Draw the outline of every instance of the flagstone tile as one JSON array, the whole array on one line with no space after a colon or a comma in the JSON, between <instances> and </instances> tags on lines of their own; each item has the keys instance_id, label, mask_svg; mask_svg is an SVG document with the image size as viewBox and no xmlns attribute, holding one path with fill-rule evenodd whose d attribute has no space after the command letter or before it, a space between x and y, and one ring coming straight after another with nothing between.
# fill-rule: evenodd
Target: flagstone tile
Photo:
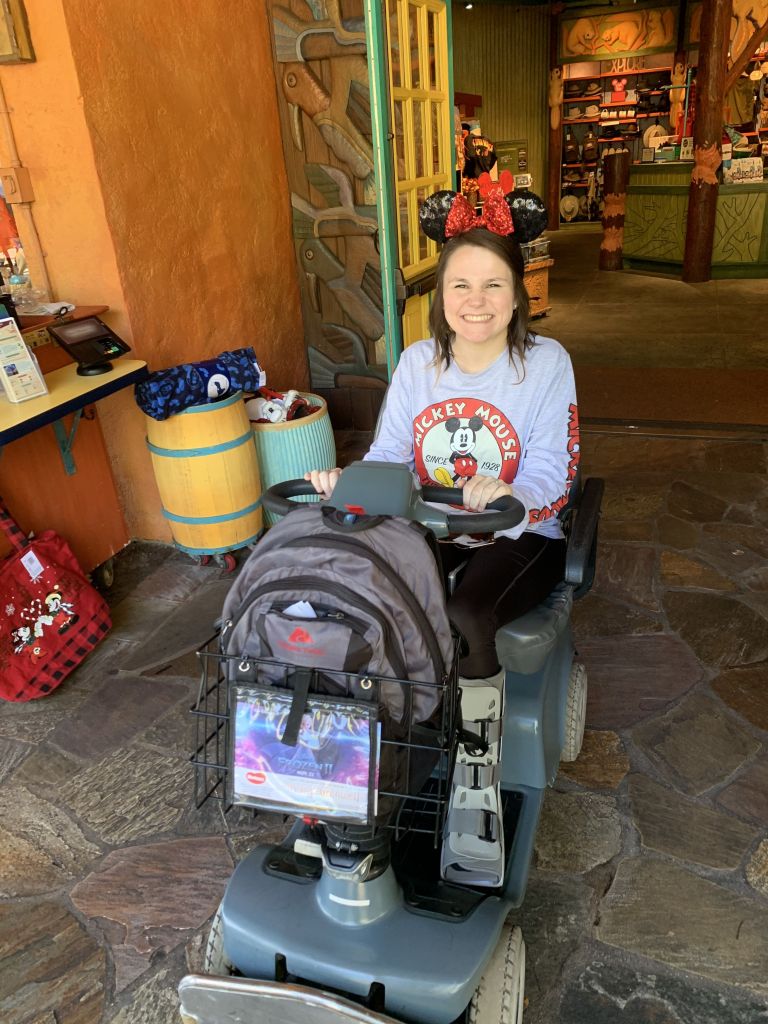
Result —
<instances>
[{"instance_id":1,"label":"flagstone tile","mask_svg":"<svg viewBox=\"0 0 768 1024\"><path fill-rule=\"evenodd\" d=\"M732 523L748 525L752 525L756 522L754 513L751 509L741 506L734 505L730 507L723 517L723 523Z\"/></svg>"},{"instance_id":2,"label":"flagstone tile","mask_svg":"<svg viewBox=\"0 0 768 1024\"><path fill-rule=\"evenodd\" d=\"M767 1019L764 1000L731 986L715 985L696 975L666 971L643 960L631 962L604 946L598 944L589 963L568 982L558 1015L540 1024L757 1024Z\"/></svg>"},{"instance_id":3,"label":"flagstone tile","mask_svg":"<svg viewBox=\"0 0 768 1024\"><path fill-rule=\"evenodd\" d=\"M704 563L674 551L662 551L660 557L660 580L666 587L703 589L722 592L731 592L737 589L736 585L730 580Z\"/></svg>"},{"instance_id":4,"label":"flagstone tile","mask_svg":"<svg viewBox=\"0 0 768 1024\"><path fill-rule=\"evenodd\" d=\"M755 663L768 659L768 619L737 598L715 594L678 591L669 591L664 594L663 604L671 626L692 649L701 661L713 667L725 667Z\"/></svg>"},{"instance_id":5,"label":"flagstone tile","mask_svg":"<svg viewBox=\"0 0 768 1024\"><path fill-rule=\"evenodd\" d=\"M142 643L124 665L124 670L144 673L155 668L161 668L194 651L211 638L215 631L214 623L221 616L224 600L233 583L232 576L222 579L217 579L197 589L181 604L172 604L170 614L159 614L144 627ZM200 666L196 662L195 674L199 676Z\"/></svg>"},{"instance_id":6,"label":"flagstone tile","mask_svg":"<svg viewBox=\"0 0 768 1024\"><path fill-rule=\"evenodd\" d=\"M632 732L633 741L660 771L666 777L678 788L687 793L697 795L725 780L759 751L759 743L726 714L715 701L698 693L688 697L665 715L640 724Z\"/></svg>"},{"instance_id":7,"label":"flagstone tile","mask_svg":"<svg viewBox=\"0 0 768 1024\"><path fill-rule=\"evenodd\" d=\"M551 1024L564 967L569 958L592 930L594 891L585 883L574 880L555 881L550 875L540 876L534 871L529 880L523 905L515 914L515 924L521 927L526 945L526 957L529 965L535 965L535 969L529 970L526 983L525 1024Z\"/></svg>"},{"instance_id":8,"label":"flagstone tile","mask_svg":"<svg viewBox=\"0 0 768 1024\"><path fill-rule=\"evenodd\" d=\"M115 607L127 597L134 593L144 580L168 560L177 561L186 560L173 545L159 542L135 540L115 556L115 580L108 592L108 598L111 607Z\"/></svg>"},{"instance_id":9,"label":"flagstone tile","mask_svg":"<svg viewBox=\"0 0 768 1024\"><path fill-rule=\"evenodd\" d=\"M189 557L182 560L172 557L167 559L157 568L140 581L133 590L131 596L142 597L159 597L170 601L183 602L199 588L208 583L222 572L218 567L209 565L203 566Z\"/></svg>"},{"instance_id":10,"label":"flagstone tile","mask_svg":"<svg viewBox=\"0 0 768 1024\"><path fill-rule=\"evenodd\" d=\"M173 829L189 799L192 781L189 764L177 757L163 756L145 748L116 751L101 761L85 768L63 785L59 792L59 799L106 842L114 845L138 840Z\"/></svg>"},{"instance_id":11,"label":"flagstone tile","mask_svg":"<svg viewBox=\"0 0 768 1024\"><path fill-rule=\"evenodd\" d=\"M610 945L660 961L672 967L728 984L742 986L764 999L768 997L768 908L731 890L706 880L668 862L647 858L628 858L620 863L611 888L601 902L597 938Z\"/></svg>"},{"instance_id":12,"label":"flagstone tile","mask_svg":"<svg viewBox=\"0 0 768 1024\"><path fill-rule=\"evenodd\" d=\"M717 795L716 799L717 803L743 818L754 820L768 828L768 756L763 756L755 761Z\"/></svg>"},{"instance_id":13,"label":"flagstone tile","mask_svg":"<svg viewBox=\"0 0 768 1024\"><path fill-rule=\"evenodd\" d=\"M755 525L745 525L721 522L704 524L703 531L704 537L712 537L729 548L746 548L758 555L764 560L768 558L768 532L763 526Z\"/></svg>"},{"instance_id":14,"label":"flagstone tile","mask_svg":"<svg viewBox=\"0 0 768 1024\"><path fill-rule=\"evenodd\" d=\"M0 789L0 897L28 896L54 890L66 884L76 877L101 854L100 848L89 841L78 826L69 819L54 803L41 799L22 786L11 784Z\"/></svg>"},{"instance_id":15,"label":"flagstone tile","mask_svg":"<svg viewBox=\"0 0 768 1024\"><path fill-rule=\"evenodd\" d=\"M108 1018L107 1024L170 1024L180 1019L179 1015L178 978L177 973L168 968L163 968L137 987L124 1007Z\"/></svg>"},{"instance_id":16,"label":"flagstone tile","mask_svg":"<svg viewBox=\"0 0 768 1024\"><path fill-rule=\"evenodd\" d=\"M30 754L33 748L26 744L14 742L9 740L0 739L0 785L7 778L13 775L16 770Z\"/></svg>"},{"instance_id":17,"label":"flagstone tile","mask_svg":"<svg viewBox=\"0 0 768 1024\"><path fill-rule=\"evenodd\" d=\"M717 869L732 870L738 867L747 850L758 835L757 830L742 823L728 815L708 808L688 799L640 774L634 774L629 777L629 793L635 821L644 847L696 864Z\"/></svg>"},{"instance_id":18,"label":"flagstone tile","mask_svg":"<svg viewBox=\"0 0 768 1024\"><path fill-rule=\"evenodd\" d=\"M733 471L722 471L714 473L698 473L694 476L682 476L681 481L696 489L719 498L729 504L748 505L756 501L763 500L766 495L766 480L755 474Z\"/></svg>"},{"instance_id":19,"label":"flagstone tile","mask_svg":"<svg viewBox=\"0 0 768 1024\"><path fill-rule=\"evenodd\" d=\"M748 571L742 575L741 582L751 590L763 592L768 591L768 566L763 566Z\"/></svg>"},{"instance_id":20,"label":"flagstone tile","mask_svg":"<svg viewBox=\"0 0 768 1024\"><path fill-rule=\"evenodd\" d=\"M614 799L589 793L563 793L548 789L546 794L534 847L536 868L540 871L566 872L574 874L584 874L600 864L608 862L619 853L621 846L621 818Z\"/></svg>"},{"instance_id":21,"label":"flagstone tile","mask_svg":"<svg viewBox=\"0 0 768 1024\"><path fill-rule=\"evenodd\" d=\"M251 831L245 832L228 834L227 839L232 855L237 862L241 861L256 847L262 845L279 845L284 839L293 823L290 819L285 822L282 815L263 812L250 824ZM229 821L227 827L232 827Z\"/></svg>"},{"instance_id":22,"label":"flagstone tile","mask_svg":"<svg viewBox=\"0 0 768 1024\"><path fill-rule=\"evenodd\" d=\"M87 697L88 690L77 686L68 679L48 696L24 703L3 703L0 719L0 737L35 744L42 740L64 719L77 709Z\"/></svg>"},{"instance_id":23,"label":"flagstone tile","mask_svg":"<svg viewBox=\"0 0 768 1024\"><path fill-rule=\"evenodd\" d=\"M749 860L746 869L746 877L748 882L753 888L764 896L768 898L768 840L763 840Z\"/></svg>"},{"instance_id":24,"label":"flagstone tile","mask_svg":"<svg viewBox=\"0 0 768 1024\"><path fill-rule=\"evenodd\" d=\"M147 969L153 957L185 943L217 909L233 866L224 837L172 839L167 842L125 848L111 852L96 870L72 889L71 898L76 908L87 917L110 921L117 975L116 983L119 991L138 976L137 968ZM121 968L120 957L127 955L130 969Z\"/></svg>"},{"instance_id":25,"label":"flagstone tile","mask_svg":"<svg viewBox=\"0 0 768 1024\"><path fill-rule=\"evenodd\" d=\"M0 1018L4 1024L28 1024L32 1021L56 1020L56 1024L93 1024L100 1020L105 1001L105 955L72 914L57 902L0 904L0 961L4 965L0 975Z\"/></svg>"},{"instance_id":26,"label":"flagstone tile","mask_svg":"<svg viewBox=\"0 0 768 1024\"><path fill-rule=\"evenodd\" d=\"M685 550L696 547L699 536L699 529L698 524L670 515L664 514L657 519L657 536L660 543L673 548Z\"/></svg>"},{"instance_id":27,"label":"flagstone tile","mask_svg":"<svg viewBox=\"0 0 768 1024\"><path fill-rule=\"evenodd\" d=\"M634 522L646 520L653 521L661 510L667 494L668 483L655 477L651 479L644 479L635 476L624 478L613 478L607 481L602 503L602 520L624 520Z\"/></svg>"},{"instance_id":28,"label":"flagstone tile","mask_svg":"<svg viewBox=\"0 0 768 1024\"><path fill-rule=\"evenodd\" d=\"M178 603L158 597L140 597L131 595L111 609L112 621L112 633L116 638L133 641L142 646L150 633L165 619L178 609Z\"/></svg>"},{"instance_id":29,"label":"flagstone tile","mask_svg":"<svg viewBox=\"0 0 768 1024\"><path fill-rule=\"evenodd\" d=\"M656 563L656 553L653 548L614 544L602 544L599 553L596 578L593 587L594 592L609 597L617 598L653 611L658 610L658 601L653 590L653 582Z\"/></svg>"},{"instance_id":30,"label":"flagstone tile","mask_svg":"<svg viewBox=\"0 0 768 1024\"><path fill-rule=\"evenodd\" d=\"M667 512L676 517L691 521L703 523L721 520L730 503L680 481L671 484L667 505Z\"/></svg>"},{"instance_id":31,"label":"flagstone tile","mask_svg":"<svg viewBox=\"0 0 768 1024\"><path fill-rule=\"evenodd\" d=\"M79 762L44 743L33 748L32 752L18 769L13 777L13 782L23 785L41 797L48 798L53 794L57 794L60 786L67 780L81 770L82 766Z\"/></svg>"},{"instance_id":32,"label":"flagstone tile","mask_svg":"<svg viewBox=\"0 0 768 1024\"><path fill-rule=\"evenodd\" d=\"M560 766L560 774L583 787L593 789L617 789L629 770L629 762L623 742L616 733L609 731L586 730L581 751L577 760L569 763L562 762Z\"/></svg>"},{"instance_id":33,"label":"flagstone tile","mask_svg":"<svg viewBox=\"0 0 768 1024\"><path fill-rule=\"evenodd\" d=\"M577 638L637 635L656 633L663 630L663 626L659 619L637 609L615 601L594 592L591 592L574 604L572 619L574 633Z\"/></svg>"},{"instance_id":34,"label":"flagstone tile","mask_svg":"<svg viewBox=\"0 0 768 1024\"><path fill-rule=\"evenodd\" d=\"M588 675L587 726L593 729L621 729L663 711L703 679L703 670L686 645L675 637L666 635L621 637L579 640L579 660L586 664Z\"/></svg>"},{"instance_id":35,"label":"flagstone tile","mask_svg":"<svg viewBox=\"0 0 768 1024\"><path fill-rule=\"evenodd\" d=\"M711 686L723 702L759 729L768 730L768 661L757 665L741 668L734 668L722 673L711 682Z\"/></svg>"},{"instance_id":36,"label":"flagstone tile","mask_svg":"<svg viewBox=\"0 0 768 1024\"><path fill-rule=\"evenodd\" d=\"M765 566L765 558L753 549L742 539L738 537L738 531L752 528L724 522L716 525L715 529L703 530L697 546L697 554L732 578L761 569Z\"/></svg>"},{"instance_id":37,"label":"flagstone tile","mask_svg":"<svg viewBox=\"0 0 768 1024\"><path fill-rule=\"evenodd\" d=\"M704 463L706 470L714 472L741 472L761 474L765 475L767 471L766 454L763 444L759 441L745 441L743 442L734 442L712 443L705 446L704 457Z\"/></svg>"},{"instance_id":38,"label":"flagstone tile","mask_svg":"<svg viewBox=\"0 0 768 1024\"><path fill-rule=\"evenodd\" d=\"M177 752L182 756L191 754L195 744L195 726L199 720L189 712L194 700L188 691L187 697L161 716L148 728L139 734L138 739L142 742L166 752ZM163 681L159 680L152 685L164 685Z\"/></svg>"},{"instance_id":39,"label":"flagstone tile","mask_svg":"<svg viewBox=\"0 0 768 1024\"><path fill-rule=\"evenodd\" d=\"M601 541L638 542L652 542L654 538L654 531L652 522L648 520L634 522L623 520L601 519L599 534Z\"/></svg>"},{"instance_id":40,"label":"flagstone tile","mask_svg":"<svg viewBox=\"0 0 768 1024\"><path fill-rule=\"evenodd\" d=\"M100 759L110 751L124 746L138 733L185 697L187 692L184 687L167 682L160 683L137 676L123 675L112 678L88 697L67 720L55 728L48 736L48 741L66 753L73 754L87 760Z\"/></svg>"}]
</instances>

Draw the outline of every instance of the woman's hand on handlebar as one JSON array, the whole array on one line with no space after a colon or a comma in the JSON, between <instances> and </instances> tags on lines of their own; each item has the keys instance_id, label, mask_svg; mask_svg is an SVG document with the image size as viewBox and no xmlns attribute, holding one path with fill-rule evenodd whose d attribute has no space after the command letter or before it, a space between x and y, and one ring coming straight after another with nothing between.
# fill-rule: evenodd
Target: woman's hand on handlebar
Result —
<instances>
[{"instance_id":1,"label":"woman's hand on handlebar","mask_svg":"<svg viewBox=\"0 0 768 1024\"><path fill-rule=\"evenodd\" d=\"M482 475L478 475L459 482L463 492L463 501L464 507L476 512L483 512L489 503L504 496L509 496L513 494L512 488L502 480Z\"/></svg>"},{"instance_id":2,"label":"woman's hand on handlebar","mask_svg":"<svg viewBox=\"0 0 768 1024\"><path fill-rule=\"evenodd\" d=\"M313 470L304 474L304 479L311 482L316 491L326 499L330 498L332 492L341 474L342 470L338 468L328 470Z\"/></svg>"}]
</instances>

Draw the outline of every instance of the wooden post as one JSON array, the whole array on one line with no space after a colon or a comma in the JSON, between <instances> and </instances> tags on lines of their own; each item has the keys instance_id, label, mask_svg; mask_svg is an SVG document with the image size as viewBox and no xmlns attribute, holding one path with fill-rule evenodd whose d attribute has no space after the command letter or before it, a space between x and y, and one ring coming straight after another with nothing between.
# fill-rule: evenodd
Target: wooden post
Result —
<instances>
[{"instance_id":1,"label":"wooden post","mask_svg":"<svg viewBox=\"0 0 768 1024\"><path fill-rule=\"evenodd\" d=\"M599 269L606 271L622 270L623 239L626 201L631 155L628 151L607 155L603 158L604 178L604 207L602 216L603 236L600 247L599 262Z\"/></svg>"},{"instance_id":2,"label":"wooden post","mask_svg":"<svg viewBox=\"0 0 768 1024\"><path fill-rule=\"evenodd\" d=\"M560 102L557 106L553 105L557 85L551 73L558 67L558 41L559 21L558 14L553 10L550 16L550 30L549 51L550 62L549 103L550 117L546 203L548 214L547 230L553 231L558 230L560 225L559 207L563 152L562 125L562 66L559 80Z\"/></svg>"},{"instance_id":3,"label":"wooden post","mask_svg":"<svg viewBox=\"0 0 768 1024\"><path fill-rule=\"evenodd\" d=\"M698 71L696 81L696 96L694 138L694 166L690 183L686 235L682 279L687 282L701 282L710 280L718 193L719 189L716 172L721 162L722 113L732 10L732 0L703 0Z\"/></svg>"}]
</instances>

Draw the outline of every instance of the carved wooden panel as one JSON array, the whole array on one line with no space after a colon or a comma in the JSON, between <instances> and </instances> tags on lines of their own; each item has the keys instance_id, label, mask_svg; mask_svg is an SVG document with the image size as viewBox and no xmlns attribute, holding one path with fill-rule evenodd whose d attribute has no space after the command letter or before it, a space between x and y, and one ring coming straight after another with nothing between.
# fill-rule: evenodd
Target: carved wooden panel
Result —
<instances>
[{"instance_id":1,"label":"carved wooden panel","mask_svg":"<svg viewBox=\"0 0 768 1024\"><path fill-rule=\"evenodd\" d=\"M561 62L608 59L615 56L660 52L675 48L678 6L642 6L638 4L627 10L608 14L604 9L582 10L577 18L572 16L562 18L560 24L559 53Z\"/></svg>"},{"instance_id":2,"label":"carved wooden panel","mask_svg":"<svg viewBox=\"0 0 768 1024\"><path fill-rule=\"evenodd\" d=\"M371 369L376 360L376 344L383 334L380 264L374 241L377 231L365 32L362 0L285 0L268 4L273 39L284 155L293 211L293 230L302 299L302 309L313 389L325 391L336 386L338 375L382 376Z\"/></svg>"}]
</instances>

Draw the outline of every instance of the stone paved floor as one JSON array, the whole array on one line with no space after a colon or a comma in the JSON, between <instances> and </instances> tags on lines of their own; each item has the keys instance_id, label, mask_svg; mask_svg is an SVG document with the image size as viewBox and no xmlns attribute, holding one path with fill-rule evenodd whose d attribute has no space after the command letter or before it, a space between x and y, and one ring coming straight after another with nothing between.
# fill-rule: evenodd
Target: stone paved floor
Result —
<instances>
[{"instance_id":1,"label":"stone paved floor","mask_svg":"<svg viewBox=\"0 0 768 1024\"><path fill-rule=\"evenodd\" d=\"M768 445L753 437L648 435L592 429L584 433L585 470L607 480L598 577L594 591L576 607L576 637L591 680L587 730L582 758L562 772L546 801L527 900L518 916L528 943L526 1024L757 1024L768 1017ZM0 1020L5 1024L169 1024L176 1019L175 985L186 970L199 968L203 938L233 865L255 843L282 830L276 819L223 818L217 808L194 809L188 764L192 725L187 709L196 689L194 658L169 654L167 667L142 669L149 646L167 633L170 646L200 595L214 606L224 586L217 570L201 569L163 546L133 546L121 557L113 598L114 630L103 645L50 699L0 708Z\"/></svg>"}]
</instances>

